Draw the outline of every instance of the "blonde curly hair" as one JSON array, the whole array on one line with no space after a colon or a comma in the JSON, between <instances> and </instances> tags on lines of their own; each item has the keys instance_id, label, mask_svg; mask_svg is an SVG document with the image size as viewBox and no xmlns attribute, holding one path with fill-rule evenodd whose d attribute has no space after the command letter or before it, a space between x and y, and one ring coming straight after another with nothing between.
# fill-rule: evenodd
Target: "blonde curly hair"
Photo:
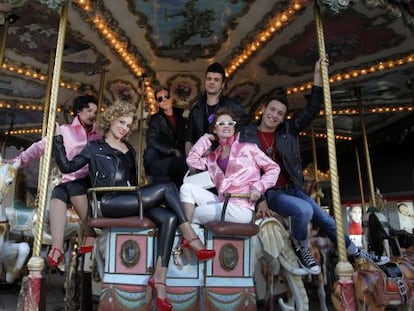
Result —
<instances>
[{"instance_id":1,"label":"blonde curly hair","mask_svg":"<svg viewBox=\"0 0 414 311\"><path fill-rule=\"evenodd\" d=\"M102 113L97 123L97 127L100 133L104 135L108 132L112 122L118 118L124 116L130 116L134 118L131 125L131 131L136 130L138 126L137 113L136 115L137 109L132 104L127 101L123 100L117 100Z\"/></svg>"}]
</instances>

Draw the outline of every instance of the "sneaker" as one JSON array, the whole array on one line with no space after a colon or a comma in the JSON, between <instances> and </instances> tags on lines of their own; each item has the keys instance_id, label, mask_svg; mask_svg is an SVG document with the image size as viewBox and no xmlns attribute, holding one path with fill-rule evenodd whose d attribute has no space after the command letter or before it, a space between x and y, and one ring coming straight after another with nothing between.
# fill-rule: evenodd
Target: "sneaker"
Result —
<instances>
[{"instance_id":1,"label":"sneaker","mask_svg":"<svg viewBox=\"0 0 414 311\"><path fill-rule=\"evenodd\" d=\"M366 260L368 260L378 265L383 265L389 262L390 261L389 257L385 256L378 256L374 254L371 254L362 249L358 249L358 251L353 255L355 259L356 258L363 258Z\"/></svg>"},{"instance_id":2,"label":"sneaker","mask_svg":"<svg viewBox=\"0 0 414 311\"><path fill-rule=\"evenodd\" d=\"M321 272L321 268L320 267L316 262L310 251L310 249L306 247L295 247L295 252L297 256L302 267L308 272L315 275L320 273Z\"/></svg>"}]
</instances>

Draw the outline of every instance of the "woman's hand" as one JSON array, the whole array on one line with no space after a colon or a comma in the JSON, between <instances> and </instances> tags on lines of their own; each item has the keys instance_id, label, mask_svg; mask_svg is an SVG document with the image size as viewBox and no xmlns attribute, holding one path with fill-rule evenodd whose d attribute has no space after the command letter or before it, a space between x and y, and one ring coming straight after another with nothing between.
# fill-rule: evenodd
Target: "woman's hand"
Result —
<instances>
[{"instance_id":1,"label":"woman's hand","mask_svg":"<svg viewBox=\"0 0 414 311\"><path fill-rule=\"evenodd\" d=\"M216 139L215 135L207 133L203 135L205 137L211 141L215 141Z\"/></svg>"},{"instance_id":2,"label":"woman's hand","mask_svg":"<svg viewBox=\"0 0 414 311\"><path fill-rule=\"evenodd\" d=\"M260 192L256 190L252 190L250 194L250 198L248 199L252 202L256 202L261 196L261 193Z\"/></svg>"},{"instance_id":3,"label":"woman's hand","mask_svg":"<svg viewBox=\"0 0 414 311\"><path fill-rule=\"evenodd\" d=\"M57 136L61 134L60 131L60 126L58 122L56 122L55 125L55 136Z\"/></svg>"}]
</instances>

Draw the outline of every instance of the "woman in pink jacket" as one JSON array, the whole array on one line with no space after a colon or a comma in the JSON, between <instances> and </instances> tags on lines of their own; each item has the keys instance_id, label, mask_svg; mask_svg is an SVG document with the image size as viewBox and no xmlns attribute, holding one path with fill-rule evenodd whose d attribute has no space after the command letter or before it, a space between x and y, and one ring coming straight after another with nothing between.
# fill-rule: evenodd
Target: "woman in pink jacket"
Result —
<instances>
[{"instance_id":1,"label":"woman in pink jacket","mask_svg":"<svg viewBox=\"0 0 414 311\"><path fill-rule=\"evenodd\" d=\"M79 216L82 223L85 237L79 250L82 253L91 252L94 240L94 230L87 225L87 219L89 215L89 206L86 191L90 186L88 174L88 167L86 166L75 172L62 175L62 183L53 189L50 205L50 224L52 239L52 248L47 258L50 266L64 271L64 252L63 247L64 233L66 222L66 210L68 205L73 205ZM71 159L81 151L88 141L95 140L102 136L95 131L95 124L97 109L97 100L95 96L85 95L74 98L73 107L73 112L75 116L71 124L60 125L60 132L65 140L65 148L69 159ZM27 149L21 153L11 161L21 160L21 167L28 165L31 161L37 160L44 154L46 137L41 140L33 144Z\"/></svg>"},{"instance_id":2,"label":"woman in pink jacket","mask_svg":"<svg viewBox=\"0 0 414 311\"><path fill-rule=\"evenodd\" d=\"M232 112L226 109L219 109L216 114L211 124L211 134L204 134L191 149L187 158L187 163L191 169L208 170L217 190L218 196L194 184L183 184L180 190L180 197L187 215L192 222L201 224L220 219L225 193L250 193L250 199L231 198L226 211L225 220L230 222L247 223L251 222L254 214L256 201L263 196L267 189L275 185L280 171L279 166L264 153L254 143L239 143L239 134L234 131L237 123Z\"/></svg>"}]
</instances>

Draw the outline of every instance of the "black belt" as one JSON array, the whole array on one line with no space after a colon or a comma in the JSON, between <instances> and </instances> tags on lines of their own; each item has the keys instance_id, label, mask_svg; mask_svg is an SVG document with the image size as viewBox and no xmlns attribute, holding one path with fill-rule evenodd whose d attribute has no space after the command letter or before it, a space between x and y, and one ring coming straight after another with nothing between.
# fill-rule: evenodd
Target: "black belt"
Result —
<instances>
[{"instance_id":1,"label":"black belt","mask_svg":"<svg viewBox=\"0 0 414 311\"><path fill-rule=\"evenodd\" d=\"M286 184L282 186L276 186L272 188L272 190L276 190L285 191L290 189L293 188L293 184L287 183L289 184Z\"/></svg>"}]
</instances>

